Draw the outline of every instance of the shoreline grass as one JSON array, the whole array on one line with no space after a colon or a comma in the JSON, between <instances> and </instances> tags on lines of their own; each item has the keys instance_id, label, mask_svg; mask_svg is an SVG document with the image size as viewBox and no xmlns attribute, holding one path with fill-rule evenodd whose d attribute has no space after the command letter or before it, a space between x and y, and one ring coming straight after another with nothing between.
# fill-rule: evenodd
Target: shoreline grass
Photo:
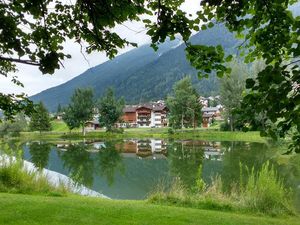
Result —
<instances>
[{"instance_id":1,"label":"shoreline grass","mask_svg":"<svg viewBox=\"0 0 300 225\"><path fill-rule=\"evenodd\" d=\"M59 196L65 196L69 193L71 193L69 189L65 185L61 184L56 186L50 183L47 177L40 172L42 171L37 171L31 170L25 167L24 166L22 161L18 160L14 160L11 158L0 158L0 192L14 193L31 194Z\"/></svg>"},{"instance_id":2,"label":"shoreline grass","mask_svg":"<svg viewBox=\"0 0 300 225\"><path fill-rule=\"evenodd\" d=\"M187 207L202 209L225 211L245 213L255 213L264 215L277 216L283 215L290 216L298 215L293 204L291 190L284 186L282 180L278 175L273 166L272 167L267 160L258 171L254 171L254 168L245 167L240 163L240 179L238 183L233 183L230 189L224 189L224 184L222 179L218 176L214 177L211 184L206 184L202 178L202 169L200 166L198 177L195 186L189 188L184 186L179 179L175 179L171 185L167 187L162 184L158 186L156 190L148 197L148 201L153 204L168 205Z\"/></svg>"}]
</instances>

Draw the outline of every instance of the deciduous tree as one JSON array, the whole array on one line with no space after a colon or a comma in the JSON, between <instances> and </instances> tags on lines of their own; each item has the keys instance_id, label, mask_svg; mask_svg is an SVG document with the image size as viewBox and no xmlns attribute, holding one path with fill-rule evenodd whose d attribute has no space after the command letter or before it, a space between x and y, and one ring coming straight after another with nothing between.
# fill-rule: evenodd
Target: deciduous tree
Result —
<instances>
[{"instance_id":1,"label":"deciduous tree","mask_svg":"<svg viewBox=\"0 0 300 225\"><path fill-rule=\"evenodd\" d=\"M94 103L93 94L93 90L88 88L86 89L81 88L83 89L77 88L74 92L70 100L70 104L66 107L65 112L63 119L66 123L70 130L77 128L82 127L82 132L84 136L85 134L85 126L86 122L93 119L94 109L95 104Z\"/></svg>"},{"instance_id":2,"label":"deciduous tree","mask_svg":"<svg viewBox=\"0 0 300 225\"><path fill-rule=\"evenodd\" d=\"M120 118L123 114L123 110L125 103L125 102L123 98L121 98L117 100L114 94L114 92L112 88L108 88L108 89L105 94L99 101L98 106L98 110L100 115L99 117L99 121L100 125L105 126L107 130L108 131L112 131L112 129L115 124Z\"/></svg>"}]
</instances>

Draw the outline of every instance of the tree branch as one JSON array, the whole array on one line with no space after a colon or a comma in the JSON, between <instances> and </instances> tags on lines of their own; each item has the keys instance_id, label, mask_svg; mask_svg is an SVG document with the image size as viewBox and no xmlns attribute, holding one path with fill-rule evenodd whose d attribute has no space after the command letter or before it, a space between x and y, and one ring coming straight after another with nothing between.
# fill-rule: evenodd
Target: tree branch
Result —
<instances>
[{"instance_id":1,"label":"tree branch","mask_svg":"<svg viewBox=\"0 0 300 225\"><path fill-rule=\"evenodd\" d=\"M300 62L300 58L299 60L294 61L284 66L289 66L296 63Z\"/></svg>"},{"instance_id":2,"label":"tree branch","mask_svg":"<svg viewBox=\"0 0 300 225\"><path fill-rule=\"evenodd\" d=\"M17 63L28 64L26 65L40 66L40 63L29 60L25 60L19 59L11 58L0 56L0 60L13 62Z\"/></svg>"}]
</instances>

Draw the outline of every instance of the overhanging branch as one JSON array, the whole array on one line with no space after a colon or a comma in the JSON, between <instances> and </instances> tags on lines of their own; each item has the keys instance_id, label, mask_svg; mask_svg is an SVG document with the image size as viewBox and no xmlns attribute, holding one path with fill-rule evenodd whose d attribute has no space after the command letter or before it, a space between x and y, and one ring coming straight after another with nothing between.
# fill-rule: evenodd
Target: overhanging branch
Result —
<instances>
[{"instance_id":1,"label":"overhanging branch","mask_svg":"<svg viewBox=\"0 0 300 225\"><path fill-rule=\"evenodd\" d=\"M29 60L25 60L13 58L6 57L0 56L0 60L13 62L17 63L28 64L26 65L40 66L40 63Z\"/></svg>"}]
</instances>

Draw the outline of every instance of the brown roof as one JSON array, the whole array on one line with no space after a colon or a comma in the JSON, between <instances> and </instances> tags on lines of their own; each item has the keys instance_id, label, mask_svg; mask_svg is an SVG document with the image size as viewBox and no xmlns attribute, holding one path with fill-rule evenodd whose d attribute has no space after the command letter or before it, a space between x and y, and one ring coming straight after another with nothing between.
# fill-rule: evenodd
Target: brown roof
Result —
<instances>
[{"instance_id":1,"label":"brown roof","mask_svg":"<svg viewBox=\"0 0 300 225\"><path fill-rule=\"evenodd\" d=\"M135 112L137 108L136 106L125 106L125 108L123 110L124 114L125 113Z\"/></svg>"}]
</instances>

